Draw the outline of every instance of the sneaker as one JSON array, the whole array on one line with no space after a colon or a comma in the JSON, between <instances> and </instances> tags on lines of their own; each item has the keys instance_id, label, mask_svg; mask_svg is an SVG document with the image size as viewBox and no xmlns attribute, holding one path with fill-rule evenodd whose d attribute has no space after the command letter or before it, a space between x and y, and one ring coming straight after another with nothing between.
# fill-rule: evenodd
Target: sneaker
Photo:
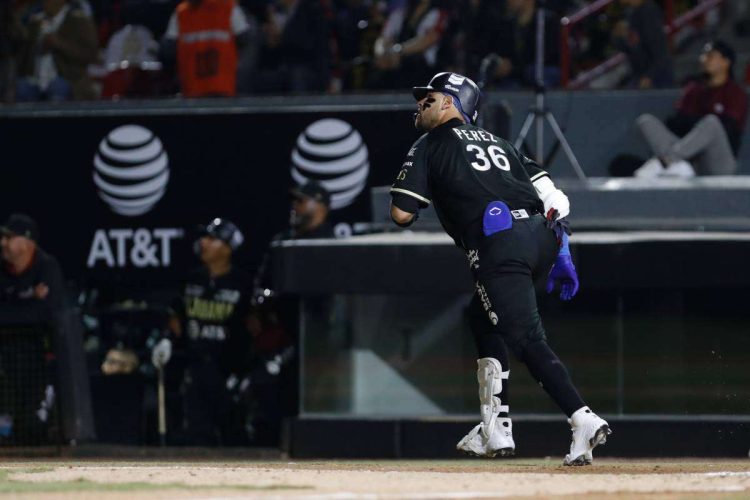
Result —
<instances>
[{"instance_id":1,"label":"sneaker","mask_svg":"<svg viewBox=\"0 0 750 500\"><path fill-rule=\"evenodd\" d=\"M476 426L463 438L459 442L456 447L458 451L470 456L490 458L497 457L509 457L514 455L515 450L515 446L512 435L512 425L509 418L498 418L495 422L503 428L500 430L496 430L490 434L488 439L483 431L485 423L481 423Z\"/></svg>"},{"instance_id":2,"label":"sneaker","mask_svg":"<svg viewBox=\"0 0 750 500\"><path fill-rule=\"evenodd\" d=\"M690 163L684 160L670 162L660 175L664 177L691 178L696 176L695 170Z\"/></svg>"},{"instance_id":3,"label":"sneaker","mask_svg":"<svg viewBox=\"0 0 750 500\"><path fill-rule=\"evenodd\" d=\"M657 157L653 157L647 161L640 167L633 172L634 177L650 179L658 177L663 174L664 168L662 163Z\"/></svg>"},{"instance_id":4,"label":"sneaker","mask_svg":"<svg viewBox=\"0 0 750 500\"><path fill-rule=\"evenodd\" d=\"M583 407L574 413L568 421L571 425L572 433L572 441L570 449L570 453L565 456L563 465L570 466L577 466L590 465L593 461L593 456L592 451L596 446L606 443L607 436L612 433L607 422L599 417L587 407Z\"/></svg>"}]
</instances>

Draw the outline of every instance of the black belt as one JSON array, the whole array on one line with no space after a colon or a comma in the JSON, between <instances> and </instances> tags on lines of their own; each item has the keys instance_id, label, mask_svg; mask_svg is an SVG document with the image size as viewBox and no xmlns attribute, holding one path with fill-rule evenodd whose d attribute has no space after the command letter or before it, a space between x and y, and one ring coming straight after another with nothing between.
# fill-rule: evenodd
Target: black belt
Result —
<instances>
[{"instance_id":1,"label":"black belt","mask_svg":"<svg viewBox=\"0 0 750 500\"><path fill-rule=\"evenodd\" d=\"M524 208L511 208L511 212L515 219L524 218L526 217L517 217L517 214L525 212L528 217L536 215L543 215L543 212L536 208L528 208L522 207Z\"/></svg>"}]
</instances>

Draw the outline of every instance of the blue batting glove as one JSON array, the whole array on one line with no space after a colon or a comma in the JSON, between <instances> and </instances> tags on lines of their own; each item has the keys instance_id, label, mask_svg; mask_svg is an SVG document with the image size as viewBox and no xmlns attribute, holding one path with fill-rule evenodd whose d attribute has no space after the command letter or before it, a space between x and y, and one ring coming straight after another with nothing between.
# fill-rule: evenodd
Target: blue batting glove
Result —
<instances>
[{"instance_id":1,"label":"blue batting glove","mask_svg":"<svg viewBox=\"0 0 750 500\"><path fill-rule=\"evenodd\" d=\"M549 275L546 289L547 293L552 293L557 283L560 283L560 299L564 301L569 301L575 296L579 288L579 282L575 267L569 254L560 253L557 258Z\"/></svg>"}]
</instances>

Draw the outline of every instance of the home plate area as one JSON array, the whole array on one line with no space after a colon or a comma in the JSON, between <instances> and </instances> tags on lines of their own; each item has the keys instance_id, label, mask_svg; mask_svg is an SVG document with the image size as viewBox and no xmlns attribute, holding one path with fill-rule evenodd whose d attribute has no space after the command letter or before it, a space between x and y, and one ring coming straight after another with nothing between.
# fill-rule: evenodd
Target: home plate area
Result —
<instances>
[{"instance_id":1,"label":"home plate area","mask_svg":"<svg viewBox=\"0 0 750 500\"><path fill-rule=\"evenodd\" d=\"M750 498L750 461L704 460L616 460L599 459L590 467L563 467L556 458L532 460L318 461L172 462L40 461L6 462L0 466L0 497L38 499L139 499L143 498L220 500L245 498L360 499L583 498L689 499L720 498L741 499Z\"/></svg>"}]
</instances>

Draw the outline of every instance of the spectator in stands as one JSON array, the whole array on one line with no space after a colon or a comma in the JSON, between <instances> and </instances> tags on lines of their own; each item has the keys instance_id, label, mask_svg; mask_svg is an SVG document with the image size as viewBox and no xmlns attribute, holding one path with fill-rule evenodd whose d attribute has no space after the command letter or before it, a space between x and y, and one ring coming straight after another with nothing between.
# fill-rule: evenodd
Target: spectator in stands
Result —
<instances>
[{"instance_id":1,"label":"spectator in stands","mask_svg":"<svg viewBox=\"0 0 750 500\"><path fill-rule=\"evenodd\" d=\"M0 264L0 321L6 323L26 323L57 322L64 305L64 286L62 274L57 260L39 247L39 233L36 222L26 214L12 214L0 229L0 248L2 256Z\"/></svg>"},{"instance_id":2,"label":"spectator in stands","mask_svg":"<svg viewBox=\"0 0 750 500\"><path fill-rule=\"evenodd\" d=\"M484 84L494 84L505 88L532 87L536 86L536 66L537 0L506 0L507 16L501 28L496 28L498 34L489 39L491 53L485 57L480 68L479 81ZM545 25L543 83L549 87L558 86L560 81L559 57L559 16L552 10L545 10Z\"/></svg>"},{"instance_id":3,"label":"spectator in stands","mask_svg":"<svg viewBox=\"0 0 750 500\"><path fill-rule=\"evenodd\" d=\"M441 40L448 24L448 13L446 9L438 8L434 0L407 0L393 10L388 17L380 37L376 40L374 47L374 62L375 72L369 85L374 88L401 88L412 85L414 81L427 81L436 71Z\"/></svg>"},{"instance_id":4,"label":"spectator in stands","mask_svg":"<svg viewBox=\"0 0 750 500\"><path fill-rule=\"evenodd\" d=\"M331 54L331 28L319 0L274 0L268 5L261 28L261 43L259 59L259 67L255 74L252 84L253 91L261 93L278 92L319 92L327 89L331 78L332 59Z\"/></svg>"},{"instance_id":5,"label":"spectator in stands","mask_svg":"<svg viewBox=\"0 0 750 500\"><path fill-rule=\"evenodd\" d=\"M337 74L341 78L343 90L357 90L364 89L367 85L369 69L369 62L374 49L374 44L381 32L386 19L386 12L385 5L381 2L368 2L364 0L344 0L336 12L335 25L336 45L338 49Z\"/></svg>"},{"instance_id":6,"label":"spectator in stands","mask_svg":"<svg viewBox=\"0 0 750 500\"><path fill-rule=\"evenodd\" d=\"M19 79L16 84L16 101L33 101L44 100L61 101L71 99L96 99L96 91L86 69L89 64L95 62L97 55L97 41L96 30L92 20L80 7L78 3L65 0L43 0L43 11L33 16L28 25L24 27L21 35L23 43L18 60Z\"/></svg>"},{"instance_id":7,"label":"spectator in stands","mask_svg":"<svg viewBox=\"0 0 750 500\"><path fill-rule=\"evenodd\" d=\"M498 42L503 39L503 32L506 25L504 3L491 0L464 0L460 14L460 38L462 45L464 59L463 63L464 73L484 85L487 80L487 76L494 80L496 76L480 74L480 66L483 58L489 54L498 53L501 49Z\"/></svg>"},{"instance_id":8,"label":"spectator in stands","mask_svg":"<svg viewBox=\"0 0 750 500\"><path fill-rule=\"evenodd\" d=\"M675 114L666 121L666 125L650 114L639 116L637 123L643 136L656 156L648 161L634 173L639 177L652 177L662 175L692 176L696 175L724 175L733 174L737 168L736 158L747 115L748 97L743 87L733 80L733 67L735 60L735 52L731 46L720 40L705 44L700 60L704 74L702 79L689 83L684 89Z\"/></svg>"},{"instance_id":9,"label":"spectator in stands","mask_svg":"<svg viewBox=\"0 0 750 500\"><path fill-rule=\"evenodd\" d=\"M669 87L673 85L673 68L666 37L664 30L664 19L660 7L652 0L621 0L622 4L629 8L627 19L618 23L614 29L614 43L616 47L626 53L631 67L630 84L642 89Z\"/></svg>"},{"instance_id":10,"label":"spectator in stands","mask_svg":"<svg viewBox=\"0 0 750 500\"><path fill-rule=\"evenodd\" d=\"M18 26L14 14L14 10L10 2L0 3L0 103L12 101L15 79L15 67L13 55L16 51L15 46L19 37L18 30Z\"/></svg>"},{"instance_id":11,"label":"spectator in stands","mask_svg":"<svg viewBox=\"0 0 750 500\"><path fill-rule=\"evenodd\" d=\"M182 96L189 97L235 96L237 91L238 51L250 43L249 23L244 13L234 0L183 0L177 7L170 20L164 38L162 50L166 59L173 60L176 52L177 68Z\"/></svg>"}]
</instances>

